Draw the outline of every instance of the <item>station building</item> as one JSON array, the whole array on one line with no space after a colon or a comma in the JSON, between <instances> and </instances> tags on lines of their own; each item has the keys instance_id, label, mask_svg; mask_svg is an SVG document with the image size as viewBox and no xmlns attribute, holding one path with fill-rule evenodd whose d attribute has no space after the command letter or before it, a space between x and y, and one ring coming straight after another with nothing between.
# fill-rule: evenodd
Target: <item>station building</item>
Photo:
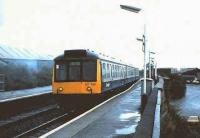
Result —
<instances>
[{"instance_id":1,"label":"station building","mask_svg":"<svg viewBox=\"0 0 200 138\"><path fill-rule=\"evenodd\" d=\"M198 68L182 68L181 70L181 74L185 80L190 81L195 81L193 80L200 81L200 69Z\"/></svg>"},{"instance_id":2,"label":"station building","mask_svg":"<svg viewBox=\"0 0 200 138\"><path fill-rule=\"evenodd\" d=\"M168 77L172 74L178 74L178 72L177 68L157 68L157 74L161 76Z\"/></svg>"},{"instance_id":3,"label":"station building","mask_svg":"<svg viewBox=\"0 0 200 138\"><path fill-rule=\"evenodd\" d=\"M35 50L26 49L24 48L16 48L8 46L2 45L0 45L0 65L6 65L10 64L23 65L30 69L32 69L36 71L38 70L44 66L50 67L52 66L52 62L53 56L47 55L45 55Z\"/></svg>"}]
</instances>

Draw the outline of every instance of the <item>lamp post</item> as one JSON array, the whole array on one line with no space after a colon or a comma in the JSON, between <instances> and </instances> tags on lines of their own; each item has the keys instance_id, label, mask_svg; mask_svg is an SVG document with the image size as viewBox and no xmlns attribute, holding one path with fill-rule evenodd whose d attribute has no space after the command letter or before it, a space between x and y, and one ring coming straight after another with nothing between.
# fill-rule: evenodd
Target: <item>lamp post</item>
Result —
<instances>
[{"instance_id":1,"label":"lamp post","mask_svg":"<svg viewBox=\"0 0 200 138\"><path fill-rule=\"evenodd\" d=\"M157 61L155 64L155 79L157 82Z\"/></svg>"},{"instance_id":2,"label":"lamp post","mask_svg":"<svg viewBox=\"0 0 200 138\"><path fill-rule=\"evenodd\" d=\"M147 74L146 67L146 41L145 32L145 28L144 26L144 31L143 38L142 39L138 38L136 39L139 41L143 43L143 48L142 48L144 55L144 65L143 65L144 67L143 72L144 70L143 74L144 76L143 85L143 90L142 95L146 95L146 77L147 79L146 74Z\"/></svg>"},{"instance_id":3,"label":"lamp post","mask_svg":"<svg viewBox=\"0 0 200 138\"><path fill-rule=\"evenodd\" d=\"M150 79L152 75L151 74L151 54L155 54L155 52L149 51L149 77Z\"/></svg>"},{"instance_id":4,"label":"lamp post","mask_svg":"<svg viewBox=\"0 0 200 138\"><path fill-rule=\"evenodd\" d=\"M142 42L143 44L144 59L144 74L143 72L144 76L144 83L143 88L144 86L143 93L141 94L146 94L146 42L145 29L145 25L144 28L144 32L142 40L141 38L137 38L137 40ZM141 9L136 7L124 5L120 5L120 8L125 10L130 11L135 13L139 13L141 10Z\"/></svg>"},{"instance_id":5,"label":"lamp post","mask_svg":"<svg viewBox=\"0 0 200 138\"><path fill-rule=\"evenodd\" d=\"M146 85L146 51L147 53L146 46L146 29L144 24L144 32L143 37L142 39L138 38L137 39L137 40L142 42L143 44L144 60L144 74L143 87L143 91L141 93L141 107L143 112L145 106L147 102L147 98ZM140 8L124 5L120 5L121 9L122 9L136 13L140 12L141 10Z\"/></svg>"}]
</instances>

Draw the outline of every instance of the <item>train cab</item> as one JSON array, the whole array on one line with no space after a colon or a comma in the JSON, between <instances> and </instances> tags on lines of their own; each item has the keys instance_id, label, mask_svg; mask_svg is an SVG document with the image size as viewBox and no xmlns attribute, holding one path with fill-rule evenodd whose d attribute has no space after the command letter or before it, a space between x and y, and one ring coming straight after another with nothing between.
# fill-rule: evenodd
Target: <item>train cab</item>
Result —
<instances>
[{"instance_id":1,"label":"train cab","mask_svg":"<svg viewBox=\"0 0 200 138\"><path fill-rule=\"evenodd\" d=\"M60 56L56 58L55 59L54 61L53 78L52 86L53 90L53 94L77 95L78 94L100 94L101 92L101 72L100 61L95 53L90 52L86 50L68 50L63 53L65 54Z\"/></svg>"}]
</instances>

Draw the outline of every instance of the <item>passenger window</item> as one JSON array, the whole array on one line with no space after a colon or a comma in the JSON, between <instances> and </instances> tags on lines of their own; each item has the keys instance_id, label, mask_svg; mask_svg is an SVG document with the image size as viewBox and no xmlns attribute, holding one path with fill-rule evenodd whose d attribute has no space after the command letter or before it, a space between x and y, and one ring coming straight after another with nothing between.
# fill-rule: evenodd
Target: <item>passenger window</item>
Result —
<instances>
[{"instance_id":1,"label":"passenger window","mask_svg":"<svg viewBox=\"0 0 200 138\"><path fill-rule=\"evenodd\" d=\"M103 63L102 68L102 76L104 80L106 77L106 65L107 64Z\"/></svg>"},{"instance_id":2,"label":"passenger window","mask_svg":"<svg viewBox=\"0 0 200 138\"><path fill-rule=\"evenodd\" d=\"M112 76L114 79L114 65L112 65Z\"/></svg>"},{"instance_id":3,"label":"passenger window","mask_svg":"<svg viewBox=\"0 0 200 138\"><path fill-rule=\"evenodd\" d=\"M110 78L110 66L111 65L107 64L107 78Z\"/></svg>"},{"instance_id":4,"label":"passenger window","mask_svg":"<svg viewBox=\"0 0 200 138\"><path fill-rule=\"evenodd\" d=\"M115 65L115 79L117 76L117 65Z\"/></svg>"}]
</instances>

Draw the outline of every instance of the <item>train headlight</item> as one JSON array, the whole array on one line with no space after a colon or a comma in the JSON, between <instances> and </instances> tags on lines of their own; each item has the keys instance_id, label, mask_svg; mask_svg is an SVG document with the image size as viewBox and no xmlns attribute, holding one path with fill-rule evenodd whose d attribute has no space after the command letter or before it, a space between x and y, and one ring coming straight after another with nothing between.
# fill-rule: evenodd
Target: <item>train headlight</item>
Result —
<instances>
[{"instance_id":1,"label":"train headlight","mask_svg":"<svg viewBox=\"0 0 200 138\"><path fill-rule=\"evenodd\" d=\"M62 86L61 88L60 86L58 89L59 92L62 92L63 90Z\"/></svg>"},{"instance_id":2,"label":"train headlight","mask_svg":"<svg viewBox=\"0 0 200 138\"><path fill-rule=\"evenodd\" d=\"M87 87L87 91L92 92L92 88L91 87Z\"/></svg>"}]
</instances>

